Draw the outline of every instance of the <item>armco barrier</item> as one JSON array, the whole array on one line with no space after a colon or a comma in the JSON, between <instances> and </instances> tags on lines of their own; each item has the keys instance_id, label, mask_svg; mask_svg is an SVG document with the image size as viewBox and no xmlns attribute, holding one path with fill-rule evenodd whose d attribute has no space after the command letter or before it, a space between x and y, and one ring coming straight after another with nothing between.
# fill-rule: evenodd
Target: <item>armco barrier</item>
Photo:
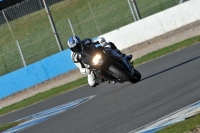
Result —
<instances>
[{"instance_id":1,"label":"armco barrier","mask_svg":"<svg viewBox=\"0 0 200 133\"><path fill-rule=\"evenodd\" d=\"M35 63L23 68L10 73L0 77L0 98L3 98L12 94L20 91L30 87L47 80L52 78L76 68L76 67L71 60L70 55L70 50L66 50L64 51L59 53L51 56Z\"/></svg>"},{"instance_id":2,"label":"armco barrier","mask_svg":"<svg viewBox=\"0 0 200 133\"><path fill-rule=\"evenodd\" d=\"M2 98L9 95L22 90L29 87L44 81L48 79L48 78L44 69L41 63L42 62L37 62L33 64L26 67L10 73L5 75L1 77L0 78L0 98Z\"/></svg>"},{"instance_id":3,"label":"armco barrier","mask_svg":"<svg viewBox=\"0 0 200 133\"><path fill-rule=\"evenodd\" d=\"M59 75L67 72L71 70L76 68L76 67L72 61L71 58L71 53L69 49L64 51L49 57L42 60L41 61L41 62L48 77L50 79Z\"/></svg>"}]
</instances>

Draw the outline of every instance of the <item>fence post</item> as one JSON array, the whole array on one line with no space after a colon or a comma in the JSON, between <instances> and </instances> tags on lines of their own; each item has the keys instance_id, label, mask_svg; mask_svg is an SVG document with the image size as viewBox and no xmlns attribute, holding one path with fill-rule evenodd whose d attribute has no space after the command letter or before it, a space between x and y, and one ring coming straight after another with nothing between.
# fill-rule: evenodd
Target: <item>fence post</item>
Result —
<instances>
[{"instance_id":1,"label":"fence post","mask_svg":"<svg viewBox=\"0 0 200 133\"><path fill-rule=\"evenodd\" d=\"M14 40L16 40L12 30L7 18L3 10L2 11L3 15L9 28L9 29Z\"/></svg>"},{"instance_id":2,"label":"fence post","mask_svg":"<svg viewBox=\"0 0 200 133\"><path fill-rule=\"evenodd\" d=\"M132 14L133 16L134 21L138 21L137 20L133 11L131 4L129 0L127 0Z\"/></svg>"},{"instance_id":3,"label":"fence post","mask_svg":"<svg viewBox=\"0 0 200 133\"><path fill-rule=\"evenodd\" d=\"M68 21L73 34L74 37L75 35L75 33L73 27L71 23L70 18L68 18Z\"/></svg>"},{"instance_id":4,"label":"fence post","mask_svg":"<svg viewBox=\"0 0 200 133\"><path fill-rule=\"evenodd\" d=\"M135 0L133 0L133 6L138 19L139 21L141 18L141 17L137 4Z\"/></svg>"},{"instance_id":5,"label":"fence post","mask_svg":"<svg viewBox=\"0 0 200 133\"><path fill-rule=\"evenodd\" d=\"M43 3L45 7L46 11L46 12L48 15L49 21L51 25L52 29L56 39L56 41L60 51L64 50L63 49L62 45L57 32L54 22L49 9L47 5L46 4L45 0L43 0Z\"/></svg>"},{"instance_id":6,"label":"fence post","mask_svg":"<svg viewBox=\"0 0 200 133\"><path fill-rule=\"evenodd\" d=\"M87 1L89 7L91 12L96 25L100 35L101 35L101 31L100 30L97 22L94 15L91 7L89 2Z\"/></svg>"},{"instance_id":7,"label":"fence post","mask_svg":"<svg viewBox=\"0 0 200 133\"><path fill-rule=\"evenodd\" d=\"M179 4L183 3L183 0L179 0Z\"/></svg>"},{"instance_id":8,"label":"fence post","mask_svg":"<svg viewBox=\"0 0 200 133\"><path fill-rule=\"evenodd\" d=\"M20 46L18 40L16 40L16 43L21 57L24 67L26 67L26 63L24 57Z\"/></svg>"}]
</instances>

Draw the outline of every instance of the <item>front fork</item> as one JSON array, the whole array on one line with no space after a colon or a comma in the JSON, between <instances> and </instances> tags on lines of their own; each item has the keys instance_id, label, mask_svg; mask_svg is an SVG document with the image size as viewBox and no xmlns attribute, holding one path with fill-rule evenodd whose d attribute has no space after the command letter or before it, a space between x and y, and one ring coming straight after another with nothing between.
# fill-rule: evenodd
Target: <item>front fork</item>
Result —
<instances>
[{"instance_id":1,"label":"front fork","mask_svg":"<svg viewBox=\"0 0 200 133\"><path fill-rule=\"evenodd\" d=\"M130 74L133 75L134 75L134 67L131 63L130 61L125 58L125 54L124 54L119 50L117 48L117 53L121 55L123 58L124 56L123 61L129 70Z\"/></svg>"},{"instance_id":2,"label":"front fork","mask_svg":"<svg viewBox=\"0 0 200 133\"><path fill-rule=\"evenodd\" d=\"M124 56L123 61L127 67L131 75L134 75L134 66L129 62L131 61L127 60Z\"/></svg>"}]
</instances>

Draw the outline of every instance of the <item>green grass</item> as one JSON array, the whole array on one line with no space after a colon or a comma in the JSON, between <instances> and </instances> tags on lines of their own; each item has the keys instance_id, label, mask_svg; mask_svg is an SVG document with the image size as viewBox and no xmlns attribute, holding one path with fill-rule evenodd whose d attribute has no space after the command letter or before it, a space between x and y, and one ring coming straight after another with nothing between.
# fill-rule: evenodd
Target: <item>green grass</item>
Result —
<instances>
[{"instance_id":1,"label":"green grass","mask_svg":"<svg viewBox=\"0 0 200 133\"><path fill-rule=\"evenodd\" d=\"M76 81L71 82L61 86L57 87L45 92L40 93L32 97L26 99L20 102L0 109L0 116L8 113L13 111L30 105L35 103L55 96L73 89L83 85L86 84L87 84L87 78L85 77L80 79L79 79ZM151 53L144 56L138 59L136 59L134 64L137 65L138 65L156 58L170 53L184 48L200 42L200 36L198 36L186 40L184 41L162 49ZM193 120L189 121L188 125L191 125L189 129L188 127L187 130L191 130L192 129L198 125L200 125L199 118L199 116L197 117L193 117L199 119L198 120ZM0 126L0 130L3 130L1 129L6 127L4 126ZM196 123L192 122L194 121L198 121ZM186 131L185 128L184 130ZM176 128L176 125L175 126Z\"/></svg>"},{"instance_id":2,"label":"green grass","mask_svg":"<svg viewBox=\"0 0 200 133\"><path fill-rule=\"evenodd\" d=\"M139 10L140 13L142 18L144 18L156 13L162 11L166 9L175 6L173 5L178 5L179 1L180 0L154 0L154 2L153 2L149 0L137 0L137 3Z\"/></svg>"},{"instance_id":3,"label":"green grass","mask_svg":"<svg viewBox=\"0 0 200 133\"><path fill-rule=\"evenodd\" d=\"M68 17L71 20L75 33L82 38L92 38L108 32L121 27L130 23L134 22L127 0L65 0L65 1L57 3L51 6L50 7L51 13L64 49L67 49L67 40L72 34L68 21ZM59 50L53 33L46 13L44 9L43 9L17 19L9 22L13 32L14 38L13 38L7 25L8 24L4 24L0 25L0 76L18 69L24 67L20 57L19 53L17 49L15 40L19 41L25 60L28 65L58 52ZM145 0L137 0L138 6L140 11L143 18L163 10L172 6L177 5L177 0L157 0L153 1ZM92 11L90 10L89 5L91 5ZM96 25L95 21L97 22L98 26Z\"/></svg>"},{"instance_id":4,"label":"green grass","mask_svg":"<svg viewBox=\"0 0 200 133\"><path fill-rule=\"evenodd\" d=\"M184 48L197 43L200 42L200 36L197 36L186 40L179 43L177 43L171 46L166 47L160 50L155 51L144 56L135 60L134 63L136 65L140 64L145 62L156 58L167 54Z\"/></svg>"},{"instance_id":5,"label":"green grass","mask_svg":"<svg viewBox=\"0 0 200 133\"><path fill-rule=\"evenodd\" d=\"M187 131L191 131L197 128L200 124L200 114L198 115L197 115L186 120L170 126L164 129L159 131L158 133L183 133Z\"/></svg>"},{"instance_id":6,"label":"green grass","mask_svg":"<svg viewBox=\"0 0 200 133\"><path fill-rule=\"evenodd\" d=\"M0 132L2 132L8 129L16 126L19 125L19 124L25 122L23 121L16 121L18 122L14 122L6 124L0 125Z\"/></svg>"}]
</instances>

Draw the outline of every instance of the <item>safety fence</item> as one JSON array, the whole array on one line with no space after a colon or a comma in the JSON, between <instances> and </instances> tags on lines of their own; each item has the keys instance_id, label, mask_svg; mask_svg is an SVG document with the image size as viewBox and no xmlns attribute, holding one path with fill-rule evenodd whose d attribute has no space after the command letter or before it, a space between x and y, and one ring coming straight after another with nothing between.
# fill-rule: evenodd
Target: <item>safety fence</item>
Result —
<instances>
[{"instance_id":1,"label":"safety fence","mask_svg":"<svg viewBox=\"0 0 200 133\"><path fill-rule=\"evenodd\" d=\"M59 52L67 48L67 39L74 34L79 36L82 38L92 38L108 32L144 18L151 15L186 1L188 0L156 0L152 1L148 0L106 0L102 1L96 0L26 0L16 5L0 11L0 76L26 66L43 58Z\"/></svg>"}]
</instances>

